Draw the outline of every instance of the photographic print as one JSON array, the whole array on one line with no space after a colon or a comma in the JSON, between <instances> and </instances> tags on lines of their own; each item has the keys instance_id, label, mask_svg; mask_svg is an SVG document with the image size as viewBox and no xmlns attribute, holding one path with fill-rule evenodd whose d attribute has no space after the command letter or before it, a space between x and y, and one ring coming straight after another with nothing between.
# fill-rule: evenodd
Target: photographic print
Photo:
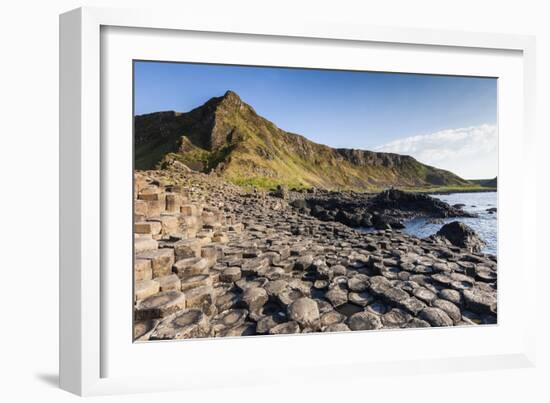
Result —
<instances>
[{"instance_id":1,"label":"photographic print","mask_svg":"<svg viewBox=\"0 0 550 403\"><path fill-rule=\"evenodd\" d=\"M401 73L134 61L134 130L133 214L134 218L133 317L135 341L164 340L402 329L497 324L497 185L498 163L497 78Z\"/></svg>"}]
</instances>

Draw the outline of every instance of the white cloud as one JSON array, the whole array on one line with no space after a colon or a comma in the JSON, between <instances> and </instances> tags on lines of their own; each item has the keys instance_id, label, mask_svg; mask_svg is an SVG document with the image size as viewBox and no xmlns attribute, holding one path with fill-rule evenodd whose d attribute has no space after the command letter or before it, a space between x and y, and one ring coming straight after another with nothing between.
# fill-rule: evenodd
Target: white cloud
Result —
<instances>
[{"instance_id":1,"label":"white cloud","mask_svg":"<svg viewBox=\"0 0 550 403\"><path fill-rule=\"evenodd\" d=\"M495 125L484 124L479 126L455 129L442 130L431 134L417 135L393 141L375 148L374 150L409 155L426 164L451 171L466 179L491 178L497 176L498 164L498 131Z\"/></svg>"}]
</instances>

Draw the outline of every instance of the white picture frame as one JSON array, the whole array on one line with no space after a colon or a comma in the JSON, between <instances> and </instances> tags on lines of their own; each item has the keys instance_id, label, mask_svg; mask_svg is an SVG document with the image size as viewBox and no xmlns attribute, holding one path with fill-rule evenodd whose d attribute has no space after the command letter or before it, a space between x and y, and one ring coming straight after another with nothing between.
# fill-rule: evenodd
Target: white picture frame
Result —
<instances>
[{"instance_id":1,"label":"white picture frame","mask_svg":"<svg viewBox=\"0 0 550 403\"><path fill-rule=\"evenodd\" d=\"M374 374L388 374L527 367L534 365L534 321L528 315L536 309L521 309L523 316L514 322L516 308L507 303L510 277L500 275L508 267L515 266L518 272L516 293L520 293L524 305L534 306L536 285L525 280L536 277L534 257L525 253L528 233L533 243L536 210L526 207L535 188L534 143L535 41L529 36L375 27L308 21L298 24L281 21L215 20L151 10L122 10L98 8L82 8L60 15L60 382L62 389L81 395L141 392L278 382L298 382L339 378L334 372L364 377ZM327 67L351 67L349 52L378 51L385 55L379 65L369 64L370 68L396 71L495 76L492 71L502 72L503 84L499 91L499 114L499 124L501 135L499 184L499 324L473 333L471 329L436 329L400 332L268 337L267 341L256 338L220 340L195 340L171 343L146 343L137 348L125 334L132 331L119 316L126 311L125 293L132 287L129 281L118 294L112 292L114 285L126 284L124 274L119 275L110 269L115 261L123 268L131 256L131 238L127 237L128 257L113 251L106 240L131 229L131 223L125 221L131 214L114 217L111 213L128 205L114 203L123 200L131 152L121 155L118 168L112 164L112 152L126 150L128 135L112 136L114 128L131 134L131 113L127 115L130 77L125 77L128 61L134 59L173 60L169 50L187 36L188 61L272 65L272 60L260 49L265 46L278 47L293 57L298 66L315 67L324 62L311 51L311 63L293 47L298 46L300 50L322 47L341 54L339 60L325 61ZM384 355L384 343L396 343L404 338L433 348L433 352L410 355L400 350ZM186 357L186 361L178 359L156 375L145 371L135 371L134 356L143 367L160 365L163 355ZM407 52L421 52L434 65L429 72L413 58L399 62ZM504 165L514 152L519 152L524 163L520 176ZM229 43L237 37L241 44L258 47L252 52L246 52L235 42L230 54L221 53L218 43ZM369 352L353 353L367 338L381 348ZM465 348L445 351L445 341L464 340ZM331 353L316 361L315 354L320 348L343 354L347 359ZM478 349L465 350L474 339L488 344ZM270 365L262 364L258 358L264 352ZM140 47L132 46L132 37L139 36ZM506 217L515 206L515 221ZM513 186L532 190L513 193ZM517 225L513 235L506 230L510 225ZM204 41L199 52L193 41Z\"/></svg>"}]
</instances>

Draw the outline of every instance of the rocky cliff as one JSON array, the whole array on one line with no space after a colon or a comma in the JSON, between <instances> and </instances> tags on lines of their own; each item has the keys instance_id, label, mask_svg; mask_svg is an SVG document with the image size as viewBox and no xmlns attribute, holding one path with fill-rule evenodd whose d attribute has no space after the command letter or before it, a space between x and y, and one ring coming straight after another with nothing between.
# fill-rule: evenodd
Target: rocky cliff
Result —
<instances>
[{"instance_id":1,"label":"rocky cliff","mask_svg":"<svg viewBox=\"0 0 550 403\"><path fill-rule=\"evenodd\" d=\"M172 112L159 112L135 117L135 160L137 169L149 169L180 162L197 171L208 172L214 171L236 184L272 187L281 184L299 188L308 187L318 187L328 189L344 189L376 190L390 186L403 187L462 186L470 183L450 172L422 164L410 156L350 149L336 149L310 141L302 136L284 131L268 120L260 116L234 92L228 91L221 97L212 98L203 105L186 113Z\"/></svg>"}]
</instances>

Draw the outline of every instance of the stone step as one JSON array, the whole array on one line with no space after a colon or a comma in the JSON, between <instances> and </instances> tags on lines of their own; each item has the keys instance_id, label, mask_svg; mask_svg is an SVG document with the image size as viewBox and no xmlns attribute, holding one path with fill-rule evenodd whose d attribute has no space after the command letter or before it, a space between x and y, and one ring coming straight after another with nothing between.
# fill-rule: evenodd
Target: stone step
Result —
<instances>
[{"instance_id":1,"label":"stone step","mask_svg":"<svg viewBox=\"0 0 550 403\"><path fill-rule=\"evenodd\" d=\"M182 201L181 195L177 193L166 193L165 198L166 201L165 210L169 212L180 212Z\"/></svg>"},{"instance_id":2,"label":"stone step","mask_svg":"<svg viewBox=\"0 0 550 403\"><path fill-rule=\"evenodd\" d=\"M196 217L200 215L199 212L197 205L193 204L183 204L185 205L181 205L180 210L182 215L187 216Z\"/></svg>"},{"instance_id":3,"label":"stone step","mask_svg":"<svg viewBox=\"0 0 550 403\"><path fill-rule=\"evenodd\" d=\"M200 275L189 276L181 278L181 288L183 292L199 287L204 286L212 286L213 284L212 277L207 274L202 274Z\"/></svg>"},{"instance_id":4,"label":"stone step","mask_svg":"<svg viewBox=\"0 0 550 403\"><path fill-rule=\"evenodd\" d=\"M155 280L158 281L160 287L160 291L181 291L181 281L177 275L175 274L171 274L169 275L168 275L156 278Z\"/></svg>"},{"instance_id":5,"label":"stone step","mask_svg":"<svg viewBox=\"0 0 550 403\"><path fill-rule=\"evenodd\" d=\"M137 254L144 252L158 249L158 242L155 240L151 238L135 238L134 241L134 252Z\"/></svg>"},{"instance_id":6,"label":"stone step","mask_svg":"<svg viewBox=\"0 0 550 403\"><path fill-rule=\"evenodd\" d=\"M154 201L164 201L165 199L165 195L163 191L157 187L153 186L150 186L143 189L139 192L138 197L139 200Z\"/></svg>"},{"instance_id":7,"label":"stone step","mask_svg":"<svg viewBox=\"0 0 550 403\"><path fill-rule=\"evenodd\" d=\"M136 281L134 291L134 300L137 301L143 300L159 292L159 283L154 280L144 280L142 281Z\"/></svg>"},{"instance_id":8,"label":"stone step","mask_svg":"<svg viewBox=\"0 0 550 403\"><path fill-rule=\"evenodd\" d=\"M148 234L155 235L160 234L160 233L162 229L162 224L158 221L143 221L139 222L135 222L134 227L134 232L138 234Z\"/></svg>"},{"instance_id":9,"label":"stone step","mask_svg":"<svg viewBox=\"0 0 550 403\"><path fill-rule=\"evenodd\" d=\"M164 249L159 249L147 251L141 253L136 256L137 259L146 259L151 262L152 274L153 278L159 277L171 274L172 270L172 266L175 261L174 251L169 248L162 248Z\"/></svg>"},{"instance_id":10,"label":"stone step","mask_svg":"<svg viewBox=\"0 0 550 403\"><path fill-rule=\"evenodd\" d=\"M196 239L185 239L187 240L182 240L175 243L173 248L175 254L176 260L180 260L185 258L194 257L201 257L201 249L203 245L201 244L200 240Z\"/></svg>"},{"instance_id":11,"label":"stone step","mask_svg":"<svg viewBox=\"0 0 550 403\"><path fill-rule=\"evenodd\" d=\"M197 257L187 258L181 259L175 262L172 267L172 271L177 274L180 278L202 274L206 274L211 267L209 263L208 259Z\"/></svg>"},{"instance_id":12,"label":"stone step","mask_svg":"<svg viewBox=\"0 0 550 403\"><path fill-rule=\"evenodd\" d=\"M142 259L136 258L134 262L134 276L135 281L152 280L152 270L151 261L148 259Z\"/></svg>"},{"instance_id":13,"label":"stone step","mask_svg":"<svg viewBox=\"0 0 550 403\"><path fill-rule=\"evenodd\" d=\"M209 318L199 309L192 309L183 310L174 314L161 321L151 333L150 338L152 340L161 340L182 339L206 337L210 335L210 325Z\"/></svg>"},{"instance_id":14,"label":"stone step","mask_svg":"<svg viewBox=\"0 0 550 403\"><path fill-rule=\"evenodd\" d=\"M161 291L144 299L138 303L135 309L135 315L137 320L142 320L159 318L163 318L186 308L186 295L179 291Z\"/></svg>"}]
</instances>

